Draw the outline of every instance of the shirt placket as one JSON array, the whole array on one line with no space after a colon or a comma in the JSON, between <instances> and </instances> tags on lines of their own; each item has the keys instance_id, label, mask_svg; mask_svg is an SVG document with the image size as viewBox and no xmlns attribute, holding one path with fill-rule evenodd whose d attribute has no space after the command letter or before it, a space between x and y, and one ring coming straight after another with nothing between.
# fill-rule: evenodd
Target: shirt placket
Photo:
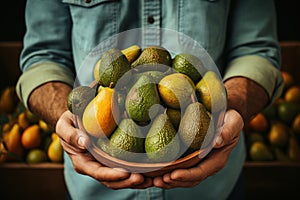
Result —
<instances>
[{"instance_id":1,"label":"shirt placket","mask_svg":"<svg viewBox=\"0 0 300 200\"><path fill-rule=\"evenodd\" d=\"M160 0L143 0L142 17L143 17L142 24L142 29L143 27L142 37L143 45L146 47L152 45L160 45L161 43L160 33L161 13L161 4Z\"/></svg>"}]
</instances>

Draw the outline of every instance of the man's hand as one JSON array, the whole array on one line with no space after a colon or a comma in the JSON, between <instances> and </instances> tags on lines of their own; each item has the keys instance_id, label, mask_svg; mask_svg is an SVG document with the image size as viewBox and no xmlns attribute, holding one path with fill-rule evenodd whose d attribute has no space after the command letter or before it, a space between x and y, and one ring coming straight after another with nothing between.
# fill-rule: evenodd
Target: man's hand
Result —
<instances>
[{"instance_id":1,"label":"man's hand","mask_svg":"<svg viewBox=\"0 0 300 200\"><path fill-rule=\"evenodd\" d=\"M141 174L129 173L122 169L115 169L103 166L103 165L95 160L87 150L90 141L86 134L77 128L75 126L74 116L67 108L67 97L72 88L69 86L61 82L48 82L36 88L29 97L29 104L30 110L43 119L54 128L56 128L56 132L60 138L61 144L70 157L74 167L77 172L94 178L108 187L113 189L130 188L144 188L152 186L152 179L144 178Z\"/></svg>"},{"instance_id":2,"label":"man's hand","mask_svg":"<svg viewBox=\"0 0 300 200\"><path fill-rule=\"evenodd\" d=\"M244 125L243 119L239 113L234 110L228 110L225 115L224 124L221 135L215 139L215 143L214 148L208 155L205 159L196 166L191 168L185 169L179 169L175 170L170 173L166 174L162 177L156 177L153 182L154 186L162 188L169 189L177 187L192 187L198 184L204 180L208 177L213 175L219 171L225 166L231 151L232 151L239 141L240 133Z\"/></svg>"},{"instance_id":3,"label":"man's hand","mask_svg":"<svg viewBox=\"0 0 300 200\"><path fill-rule=\"evenodd\" d=\"M146 178L142 175L137 173L130 173L124 170L125 169L112 168L104 166L93 158L91 154L87 151L89 143L90 143L89 138L84 132L79 129L75 128L75 121L74 117L72 113L66 110L57 122L56 131L60 137L62 146L71 158L74 168L78 173L90 176L103 184L108 187L112 189L133 188L146 188L152 186L152 179Z\"/></svg>"}]
</instances>

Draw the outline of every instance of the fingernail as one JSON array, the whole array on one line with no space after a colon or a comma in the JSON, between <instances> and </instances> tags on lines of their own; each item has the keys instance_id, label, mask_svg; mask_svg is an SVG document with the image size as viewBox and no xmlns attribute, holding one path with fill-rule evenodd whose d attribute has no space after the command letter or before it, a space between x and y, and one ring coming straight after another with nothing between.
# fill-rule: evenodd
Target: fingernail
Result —
<instances>
[{"instance_id":1,"label":"fingernail","mask_svg":"<svg viewBox=\"0 0 300 200\"><path fill-rule=\"evenodd\" d=\"M223 144L223 140L222 136L218 136L216 139L216 144L218 145L222 145Z\"/></svg>"},{"instance_id":2,"label":"fingernail","mask_svg":"<svg viewBox=\"0 0 300 200\"><path fill-rule=\"evenodd\" d=\"M82 147L85 147L85 143L86 139L84 137L80 136L78 140L78 145Z\"/></svg>"}]
</instances>

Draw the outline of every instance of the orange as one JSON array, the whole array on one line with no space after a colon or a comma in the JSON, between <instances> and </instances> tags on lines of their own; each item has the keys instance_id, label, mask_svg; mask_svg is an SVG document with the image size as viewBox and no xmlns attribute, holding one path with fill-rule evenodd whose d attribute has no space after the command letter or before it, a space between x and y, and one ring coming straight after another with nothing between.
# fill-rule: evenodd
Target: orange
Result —
<instances>
[{"instance_id":1,"label":"orange","mask_svg":"<svg viewBox=\"0 0 300 200\"><path fill-rule=\"evenodd\" d=\"M37 124L35 124L26 128L23 133L21 139L22 146L26 149L30 149L34 148L39 147L41 143L41 139L40 128Z\"/></svg>"},{"instance_id":2,"label":"orange","mask_svg":"<svg viewBox=\"0 0 300 200\"><path fill-rule=\"evenodd\" d=\"M248 127L249 129L256 132L263 132L267 131L269 127L269 123L267 119L262 113L259 113L249 122Z\"/></svg>"}]
</instances>

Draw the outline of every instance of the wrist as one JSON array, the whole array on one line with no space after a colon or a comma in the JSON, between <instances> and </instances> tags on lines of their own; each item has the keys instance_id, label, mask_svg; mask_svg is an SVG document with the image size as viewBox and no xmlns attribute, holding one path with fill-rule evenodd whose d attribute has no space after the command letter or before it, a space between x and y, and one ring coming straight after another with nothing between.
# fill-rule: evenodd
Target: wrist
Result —
<instances>
[{"instance_id":1,"label":"wrist","mask_svg":"<svg viewBox=\"0 0 300 200\"><path fill-rule=\"evenodd\" d=\"M30 110L39 117L48 123L50 126L55 127L56 124L58 120L64 111L65 112L67 109L67 97L70 91L71 91L71 87L68 85L64 83L60 82L48 82L36 88L31 94L29 98L28 105Z\"/></svg>"},{"instance_id":2,"label":"wrist","mask_svg":"<svg viewBox=\"0 0 300 200\"><path fill-rule=\"evenodd\" d=\"M228 79L225 83L225 87L227 91L227 109L233 109L237 111L242 117L244 121L244 123L248 123L252 117L262 110L267 104L269 100L267 92L257 83L251 80L244 77L233 77L235 78Z\"/></svg>"}]
</instances>

